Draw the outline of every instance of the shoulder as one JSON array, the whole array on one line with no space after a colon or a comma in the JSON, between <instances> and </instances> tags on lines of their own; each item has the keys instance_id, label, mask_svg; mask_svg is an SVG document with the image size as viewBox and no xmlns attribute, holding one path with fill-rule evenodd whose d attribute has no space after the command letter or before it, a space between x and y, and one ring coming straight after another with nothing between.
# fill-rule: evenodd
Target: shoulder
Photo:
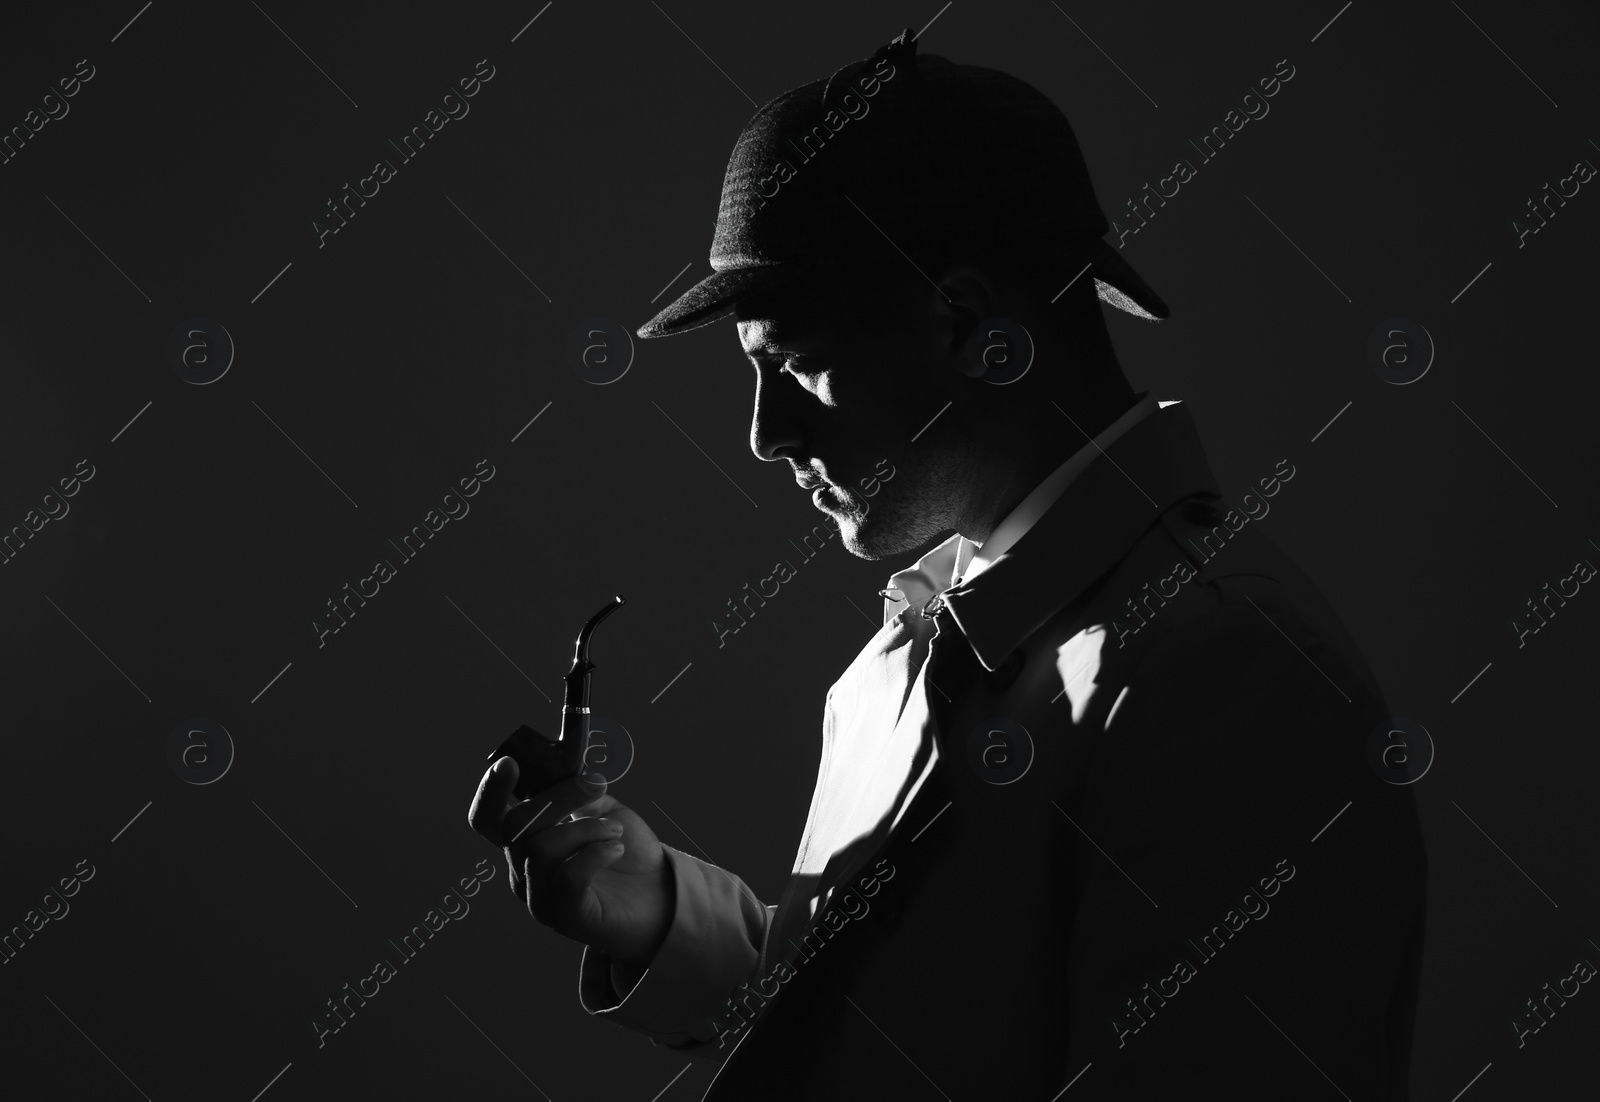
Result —
<instances>
[{"instance_id":1,"label":"shoulder","mask_svg":"<svg viewBox=\"0 0 1600 1102\"><path fill-rule=\"evenodd\" d=\"M1238 708L1242 696L1264 709L1306 711L1334 705L1376 723L1385 709L1381 688L1330 602L1303 571L1255 526L1198 501L1168 511L1108 574L1088 600L1088 621L1104 624L1104 665L1149 706L1192 714Z\"/></svg>"}]
</instances>

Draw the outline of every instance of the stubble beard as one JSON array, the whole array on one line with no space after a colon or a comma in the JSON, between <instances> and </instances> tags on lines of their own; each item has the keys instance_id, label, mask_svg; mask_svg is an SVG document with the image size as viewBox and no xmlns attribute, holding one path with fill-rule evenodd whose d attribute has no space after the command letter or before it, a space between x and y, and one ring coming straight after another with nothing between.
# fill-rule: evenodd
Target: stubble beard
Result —
<instances>
[{"instance_id":1,"label":"stubble beard","mask_svg":"<svg viewBox=\"0 0 1600 1102\"><path fill-rule=\"evenodd\" d=\"M828 486L823 499L831 523L838 529L845 549L855 557L873 561L918 550L940 535L952 531L956 523L954 503L962 499L963 487L960 481L965 464L950 457L936 457L915 470L902 467L895 479L881 483L881 490L869 499L844 487Z\"/></svg>"}]
</instances>

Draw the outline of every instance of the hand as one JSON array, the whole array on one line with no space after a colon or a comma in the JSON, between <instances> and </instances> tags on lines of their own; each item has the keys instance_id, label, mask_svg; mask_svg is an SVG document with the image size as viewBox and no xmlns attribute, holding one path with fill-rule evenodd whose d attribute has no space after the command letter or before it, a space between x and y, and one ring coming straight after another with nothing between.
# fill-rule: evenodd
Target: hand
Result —
<instances>
[{"instance_id":1,"label":"hand","mask_svg":"<svg viewBox=\"0 0 1600 1102\"><path fill-rule=\"evenodd\" d=\"M511 794L519 773L515 759L502 756L485 774L469 810L469 822L475 831L506 852L512 892L524 901L535 920L560 934L592 946L639 970L648 967L670 927L676 898L672 874L657 836L637 814L607 794L605 777L593 772L557 783L518 803ZM579 817L559 823L569 812Z\"/></svg>"}]
</instances>

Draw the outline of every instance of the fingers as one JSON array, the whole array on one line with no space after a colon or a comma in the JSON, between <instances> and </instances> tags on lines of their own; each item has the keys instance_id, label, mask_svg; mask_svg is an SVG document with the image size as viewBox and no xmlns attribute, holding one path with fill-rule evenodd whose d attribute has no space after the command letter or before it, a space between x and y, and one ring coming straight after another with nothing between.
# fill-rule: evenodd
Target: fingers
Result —
<instances>
[{"instance_id":1,"label":"fingers","mask_svg":"<svg viewBox=\"0 0 1600 1102\"><path fill-rule=\"evenodd\" d=\"M518 800L514 793L520 771L516 760L508 756L497 759L483 777L467 814L473 830L505 852L512 892L527 903L537 919L549 910L542 887L549 882L551 871L586 846L594 848L600 863L592 856L579 862L577 869L584 875L583 884L601 867L621 856L621 849L606 844L616 833L596 818L621 805L606 794L607 781L596 771L556 783L529 800ZM588 817L555 825L567 816L580 813ZM534 872L527 872L531 860Z\"/></svg>"},{"instance_id":2,"label":"fingers","mask_svg":"<svg viewBox=\"0 0 1600 1102\"><path fill-rule=\"evenodd\" d=\"M558 927L565 924L578 910L586 888L597 873L619 859L624 851L619 824L597 818L587 818L537 833L526 849L526 856L521 859L521 878L525 892L523 896L533 917L542 924Z\"/></svg>"},{"instance_id":3,"label":"fingers","mask_svg":"<svg viewBox=\"0 0 1600 1102\"><path fill-rule=\"evenodd\" d=\"M496 844L508 845L555 824L567 815L575 813L604 814L618 803L606 795L606 783L602 775L591 772L579 777L568 778L538 793L531 799L512 804L498 819L498 828L504 840Z\"/></svg>"},{"instance_id":4,"label":"fingers","mask_svg":"<svg viewBox=\"0 0 1600 1102\"><path fill-rule=\"evenodd\" d=\"M503 852L507 861L509 872L509 882L512 893L520 899L526 900L526 880L519 871L518 861L510 847L504 847Z\"/></svg>"},{"instance_id":5,"label":"fingers","mask_svg":"<svg viewBox=\"0 0 1600 1102\"><path fill-rule=\"evenodd\" d=\"M508 756L497 759L483 777L469 809L468 820L473 830L497 846L504 846L506 842L501 827L502 820L513 802L512 793L518 774L518 768L514 759Z\"/></svg>"}]
</instances>

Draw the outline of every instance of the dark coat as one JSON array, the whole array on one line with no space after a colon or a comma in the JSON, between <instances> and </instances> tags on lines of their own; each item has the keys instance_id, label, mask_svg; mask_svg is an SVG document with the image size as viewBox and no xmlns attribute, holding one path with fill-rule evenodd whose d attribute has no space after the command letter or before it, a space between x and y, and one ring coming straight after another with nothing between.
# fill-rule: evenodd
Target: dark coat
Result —
<instances>
[{"instance_id":1,"label":"dark coat","mask_svg":"<svg viewBox=\"0 0 1600 1102\"><path fill-rule=\"evenodd\" d=\"M1004 556L933 603L928 662L906 705L928 709L926 744L894 814L828 866L814 917L804 905L818 885L794 884L776 916L751 902L763 944L760 975L782 956L773 935L789 910L813 935L782 980L745 999L752 1017L704 1098L711 1102L752 1099L1136 1100L1334 1098L1405 1100L1425 909L1426 859L1412 789L1378 777L1370 746L1390 729L1390 713L1373 675L1317 588L1240 512L1223 502L1187 410L1175 404L1145 418L1112 444ZM1284 462L1242 505L1260 517L1296 472Z\"/></svg>"}]
</instances>

